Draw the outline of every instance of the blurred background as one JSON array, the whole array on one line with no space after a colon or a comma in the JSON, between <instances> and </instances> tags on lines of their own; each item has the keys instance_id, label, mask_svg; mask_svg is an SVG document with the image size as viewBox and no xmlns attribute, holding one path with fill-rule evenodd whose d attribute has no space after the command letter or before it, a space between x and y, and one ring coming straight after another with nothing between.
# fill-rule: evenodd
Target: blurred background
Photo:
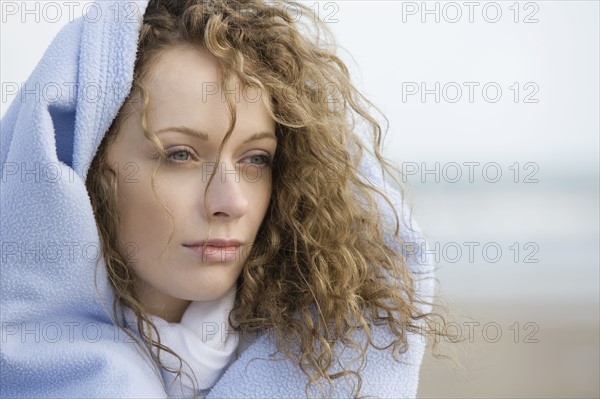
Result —
<instances>
[{"instance_id":1,"label":"blurred background","mask_svg":"<svg viewBox=\"0 0 600 399\"><path fill-rule=\"evenodd\" d=\"M418 395L422 398L463 397L599 397L599 178L599 1L414 2L365 0L361 1L302 1L332 29L341 47L340 55L348 64L358 87L387 117L390 125L385 138L385 155L401 168L406 191L411 195L415 214L428 240L439 280L439 292L454 313L447 331L462 336L463 344L450 344L441 339L441 353L456 357L460 365L425 354ZM13 88L24 83L57 31L74 16L80 16L87 2L19 2L2 1L1 48L2 116L14 97ZM48 3L60 4L61 16L56 13Z\"/></svg>"}]
</instances>

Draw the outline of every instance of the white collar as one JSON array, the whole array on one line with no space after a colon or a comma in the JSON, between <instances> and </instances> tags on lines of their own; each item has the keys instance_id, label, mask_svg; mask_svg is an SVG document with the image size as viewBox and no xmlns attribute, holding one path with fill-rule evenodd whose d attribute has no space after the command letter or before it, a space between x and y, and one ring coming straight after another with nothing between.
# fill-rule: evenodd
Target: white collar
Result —
<instances>
[{"instance_id":1,"label":"white collar","mask_svg":"<svg viewBox=\"0 0 600 399\"><path fill-rule=\"evenodd\" d=\"M233 330L228 319L229 313L233 306L236 293L236 285L225 296L213 301L192 301L182 316L180 323L170 323L157 316L150 316L160 335L161 343L168 347L183 359L189 366L183 365L181 370L189 375L183 375L175 381L176 374L163 370L162 374L169 397L183 397L204 396L208 391L218 380L230 364L235 359L239 341L239 333ZM179 359L161 350L161 362L171 369L179 370L180 366ZM131 321L132 311L127 309L126 314L127 319ZM191 378L195 378L196 389L194 392ZM155 356L157 350L153 348Z\"/></svg>"}]
</instances>

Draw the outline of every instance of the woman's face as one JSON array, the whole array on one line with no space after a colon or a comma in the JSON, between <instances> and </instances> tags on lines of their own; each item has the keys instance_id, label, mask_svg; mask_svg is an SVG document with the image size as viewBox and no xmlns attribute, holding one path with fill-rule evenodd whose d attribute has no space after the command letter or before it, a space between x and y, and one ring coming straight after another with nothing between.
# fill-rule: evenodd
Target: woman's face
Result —
<instances>
[{"instance_id":1,"label":"woman's face","mask_svg":"<svg viewBox=\"0 0 600 399\"><path fill-rule=\"evenodd\" d=\"M237 106L237 121L232 134L223 148L219 164L215 164L219 146L227 130L230 119L224 92L220 87L216 59L208 53L185 47L175 47L164 52L145 83L151 102L149 117L152 129L157 132L167 154L167 161L162 164L155 178L157 197L152 189L151 180L158 158L156 149L143 133L140 112L136 112L124 121L115 142L108 149L108 160L118 175L118 209L121 217L119 239L125 251L132 258L136 277L136 291L151 313L170 321L179 321L190 301L210 301L221 297L234 285L245 263L269 204L271 192L271 160L276 150L275 124L262 101L260 92L237 85L232 93ZM225 246L214 240L234 240ZM213 169L217 171L209 186L208 181Z\"/></svg>"}]
</instances>

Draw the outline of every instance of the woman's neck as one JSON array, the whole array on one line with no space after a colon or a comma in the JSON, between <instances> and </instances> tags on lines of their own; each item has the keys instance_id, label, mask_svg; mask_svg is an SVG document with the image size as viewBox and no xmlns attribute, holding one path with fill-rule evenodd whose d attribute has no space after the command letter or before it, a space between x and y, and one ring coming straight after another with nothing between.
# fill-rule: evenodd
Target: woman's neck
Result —
<instances>
[{"instance_id":1,"label":"woman's neck","mask_svg":"<svg viewBox=\"0 0 600 399\"><path fill-rule=\"evenodd\" d=\"M160 294L153 290L149 290L145 289L144 284L138 281L135 288L138 295L139 299L144 305L149 313L153 315L161 318L170 323L179 323L181 320L191 301L172 297L167 295Z\"/></svg>"}]
</instances>

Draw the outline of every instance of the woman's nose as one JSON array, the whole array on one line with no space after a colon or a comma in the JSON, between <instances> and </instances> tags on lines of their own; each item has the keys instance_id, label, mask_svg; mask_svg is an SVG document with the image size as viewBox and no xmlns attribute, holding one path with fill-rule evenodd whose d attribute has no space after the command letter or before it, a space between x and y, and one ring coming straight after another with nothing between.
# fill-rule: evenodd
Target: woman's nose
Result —
<instances>
[{"instance_id":1,"label":"woman's nose","mask_svg":"<svg viewBox=\"0 0 600 399\"><path fill-rule=\"evenodd\" d=\"M248 185L244 184L243 178L233 165L221 162L207 188L206 199L206 207L208 214L211 218L227 218L236 219L241 217L246 213L248 206L248 192L247 194Z\"/></svg>"}]
</instances>

